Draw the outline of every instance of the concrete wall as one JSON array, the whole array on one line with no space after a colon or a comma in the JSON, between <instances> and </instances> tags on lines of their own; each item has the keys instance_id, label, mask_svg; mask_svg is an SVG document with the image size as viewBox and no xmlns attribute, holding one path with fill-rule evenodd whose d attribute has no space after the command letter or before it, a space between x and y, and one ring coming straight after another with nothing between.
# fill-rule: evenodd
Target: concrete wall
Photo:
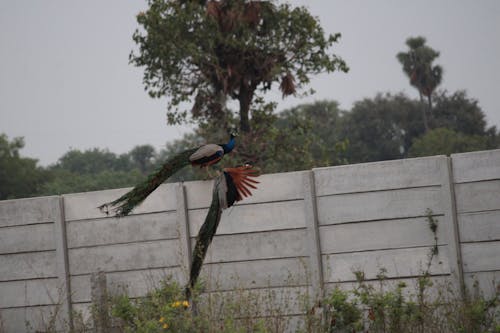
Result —
<instances>
[{"instance_id":1,"label":"concrete wall","mask_svg":"<svg viewBox=\"0 0 500 333\"><path fill-rule=\"evenodd\" d=\"M492 151L453 155L453 171L455 187L456 207L460 236L460 241L465 284L472 289L475 281L479 282L478 289L487 294L494 294L500 280L500 154L498 150Z\"/></svg>"},{"instance_id":2,"label":"concrete wall","mask_svg":"<svg viewBox=\"0 0 500 333\"><path fill-rule=\"evenodd\" d=\"M260 184L252 197L225 211L201 273L210 291L222 292L240 287L291 295L308 292L316 296L337 285L347 289L355 283L354 270L362 270L368 280L375 280L382 267L390 281L413 281L427 269L428 256L435 237L428 225L427 210L439 221L437 233L439 253L432 261L429 270L433 280L452 283L459 294L462 281L471 289L474 281L479 281L481 290L489 294L495 290L493 280L500 281L500 150L422 158L323 168L306 171L259 176ZM197 231L203 222L211 200L212 183L208 181L163 185L129 216L119 219L104 216L96 207L125 193L127 189L114 190L0 202L0 313L6 332L26 332L24 321L29 320L36 328L56 309L60 309L56 319L60 328L68 322L71 311L80 311L88 318L91 301L91 274L101 270L106 272L109 290L115 291L125 287L131 296L142 296L168 274L184 284ZM302 309L295 303L286 309L291 318L300 316Z\"/></svg>"}]
</instances>

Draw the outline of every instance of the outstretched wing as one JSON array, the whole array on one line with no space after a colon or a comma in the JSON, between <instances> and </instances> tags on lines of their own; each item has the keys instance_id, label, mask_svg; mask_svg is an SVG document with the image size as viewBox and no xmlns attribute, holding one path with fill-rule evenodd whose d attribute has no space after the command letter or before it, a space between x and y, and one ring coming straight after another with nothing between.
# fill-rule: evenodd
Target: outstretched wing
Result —
<instances>
[{"instance_id":1,"label":"outstretched wing","mask_svg":"<svg viewBox=\"0 0 500 333\"><path fill-rule=\"evenodd\" d=\"M156 171L149 175L145 181L135 186L133 189L114 201L99 206L99 209L109 215L110 210L114 212L116 216L126 216L137 206L147 198L155 189L176 172L190 163L189 158L198 148L183 151L167 161L159 168Z\"/></svg>"},{"instance_id":2,"label":"outstretched wing","mask_svg":"<svg viewBox=\"0 0 500 333\"><path fill-rule=\"evenodd\" d=\"M251 196L250 188L253 189L258 189L255 185L259 183L259 182L253 179L259 175L259 170L255 169L251 165L247 165L234 168L224 168L224 172L228 186L227 198L229 208L236 201L241 201L245 197Z\"/></svg>"}]
</instances>

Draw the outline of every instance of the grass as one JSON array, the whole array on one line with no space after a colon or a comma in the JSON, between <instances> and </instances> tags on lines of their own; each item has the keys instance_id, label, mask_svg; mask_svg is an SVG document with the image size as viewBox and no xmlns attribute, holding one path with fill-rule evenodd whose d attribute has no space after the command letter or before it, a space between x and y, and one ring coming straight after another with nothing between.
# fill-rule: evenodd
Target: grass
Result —
<instances>
[{"instance_id":1,"label":"grass","mask_svg":"<svg viewBox=\"0 0 500 333\"><path fill-rule=\"evenodd\" d=\"M423 276L417 279L413 287L401 282L395 284L384 278L382 270L378 281L365 281L362 274L358 274L358 281L355 288L345 290L338 285L328 291L323 299L312 301L307 290L279 292L276 288L253 290L240 289L224 292L201 293L202 289L199 285L192 302L188 304L183 298L183 289L174 280L165 280L162 286L152 291L144 298L133 299L124 294L111 297L109 312L119 332L153 333L158 332L190 332L229 333L264 332L269 333L300 332L304 333L343 332L397 333L401 332L418 333L443 333L450 332L467 333L500 332L500 297L499 293L488 299L479 295L469 296L463 300L456 296L448 283L437 284L428 276Z\"/></svg>"}]
</instances>

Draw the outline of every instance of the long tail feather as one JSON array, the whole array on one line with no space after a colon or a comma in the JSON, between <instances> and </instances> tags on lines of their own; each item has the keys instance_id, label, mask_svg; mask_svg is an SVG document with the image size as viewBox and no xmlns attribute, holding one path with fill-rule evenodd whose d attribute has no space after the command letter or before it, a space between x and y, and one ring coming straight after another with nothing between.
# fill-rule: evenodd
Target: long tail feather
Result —
<instances>
[{"instance_id":1,"label":"long tail feather","mask_svg":"<svg viewBox=\"0 0 500 333\"><path fill-rule=\"evenodd\" d=\"M184 151L178 154L164 163L161 167L147 177L145 181L135 186L133 189L114 201L104 204L98 207L102 211L109 215L110 210L115 213L115 216L126 216L137 206L141 203L158 187L166 180L176 172L185 166L190 164L189 160L189 156L197 150L197 148Z\"/></svg>"},{"instance_id":2,"label":"long tail feather","mask_svg":"<svg viewBox=\"0 0 500 333\"><path fill-rule=\"evenodd\" d=\"M206 254L209 246L215 234L220 221L222 210L220 206L217 187L217 182L213 192L212 202L204 222L200 229L196 240L196 244L193 253L191 266L189 283L185 291L187 299L190 299L192 289L193 289L200 272Z\"/></svg>"},{"instance_id":3,"label":"long tail feather","mask_svg":"<svg viewBox=\"0 0 500 333\"><path fill-rule=\"evenodd\" d=\"M235 201L243 200L241 193L249 197L251 193L248 187L256 189L254 184L260 183L250 177L258 177L259 171L249 166L224 169L224 173L218 177L215 181L211 206L204 222L198 233L192 259L189 282L186 288L186 298L189 299L193 288L199 275L205 257L209 246L215 234L221 218L222 210L233 205Z\"/></svg>"}]
</instances>

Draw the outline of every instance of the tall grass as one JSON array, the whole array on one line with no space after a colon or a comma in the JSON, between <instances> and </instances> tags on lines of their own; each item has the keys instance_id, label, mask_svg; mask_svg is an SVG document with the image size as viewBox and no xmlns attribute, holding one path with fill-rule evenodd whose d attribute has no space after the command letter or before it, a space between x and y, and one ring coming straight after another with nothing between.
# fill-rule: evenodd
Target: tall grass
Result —
<instances>
[{"instance_id":1,"label":"tall grass","mask_svg":"<svg viewBox=\"0 0 500 333\"><path fill-rule=\"evenodd\" d=\"M489 299L479 295L470 295L464 299L459 298L448 283L436 283L428 276L423 276L416 280L415 285L410 286L403 282L395 283L384 278L382 273L377 281L365 281L359 272L357 286L346 290L340 285L331 288L323 299L312 300L307 289L301 292L291 291L281 291L271 288L252 290L241 289L223 292L202 293L202 288L198 287L192 302L188 304L183 298L183 290L174 280L165 280L161 287L151 291L145 298L133 299L125 295L117 295L111 298L110 315L114 318L114 322L119 331L147 333L162 332L191 332L228 333L261 332L277 333L288 332L318 333L327 332L414 333L441 333L452 332L467 333L500 332L500 305L498 293Z\"/></svg>"}]
</instances>

